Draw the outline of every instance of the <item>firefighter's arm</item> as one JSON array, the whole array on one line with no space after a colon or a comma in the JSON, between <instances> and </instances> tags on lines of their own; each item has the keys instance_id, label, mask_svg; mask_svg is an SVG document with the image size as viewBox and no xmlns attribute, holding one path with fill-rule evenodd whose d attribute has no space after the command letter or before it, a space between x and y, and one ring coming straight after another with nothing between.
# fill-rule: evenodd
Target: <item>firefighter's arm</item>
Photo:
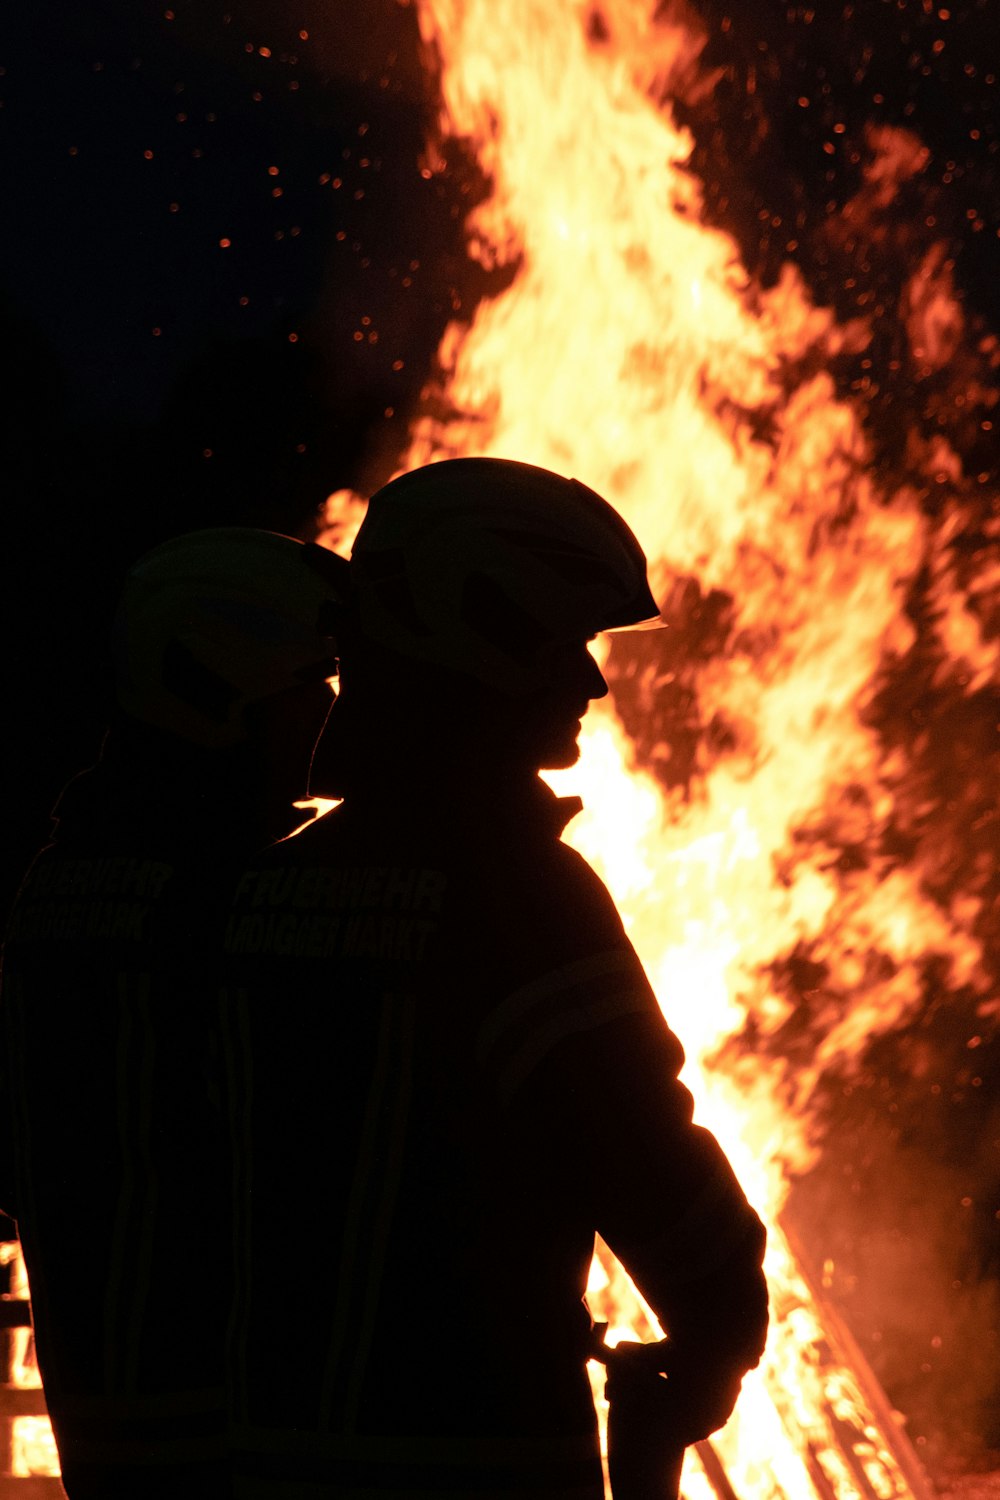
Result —
<instances>
[{"instance_id":1,"label":"firefighter's arm","mask_svg":"<svg viewBox=\"0 0 1000 1500\"><path fill-rule=\"evenodd\" d=\"M677 1420L687 1442L697 1441L724 1424L733 1409L744 1374L760 1361L767 1330L767 1291L762 1266L766 1234L716 1139L693 1122L692 1099L677 1077L684 1053L658 1013L643 1007L606 1029L603 1037L604 1085L601 1119L588 1124L588 1159L592 1165L598 1231L625 1266L669 1335L667 1371L673 1391ZM598 1061L577 1058L577 1066L589 1071Z\"/></svg>"},{"instance_id":2,"label":"firefighter's arm","mask_svg":"<svg viewBox=\"0 0 1000 1500\"><path fill-rule=\"evenodd\" d=\"M637 958L625 940L601 959L591 959L573 975L577 1010L549 1011L546 1052L518 1090L520 1108L536 1115L535 1138L549 1142L555 1172L572 1177L574 1196L591 1207L595 1227L627 1269L669 1335L670 1378L683 1409L685 1441L697 1441L723 1424L733 1408L743 1375L760 1361L767 1329L767 1291L762 1269L765 1234L716 1138L693 1122L693 1099L677 1077L684 1060L683 1048L665 1023Z\"/></svg>"},{"instance_id":3,"label":"firefighter's arm","mask_svg":"<svg viewBox=\"0 0 1000 1500\"><path fill-rule=\"evenodd\" d=\"M734 1408L744 1375L760 1361L767 1330L767 1291L762 1269L765 1232L744 1198L720 1152L720 1168L701 1200L688 1204L686 1212L654 1233L636 1236L633 1225L606 1221L601 1233L628 1270L669 1336L661 1357L672 1391L672 1418L687 1444L704 1438L724 1424Z\"/></svg>"},{"instance_id":4,"label":"firefighter's arm","mask_svg":"<svg viewBox=\"0 0 1000 1500\"><path fill-rule=\"evenodd\" d=\"M767 1329L767 1294L762 1269L764 1233L715 1137L693 1123L693 1101L678 1077L685 1058L681 1044L669 1028L605 888L579 857L562 847L557 869L545 868L546 889L561 898L543 905L520 926L524 951L546 953L549 961L511 990L484 1023L477 1055L500 1099L564 1193L591 1215L593 1225L621 1260L669 1334L676 1388L687 1385L691 1442L722 1425L733 1406L743 1374L759 1362Z\"/></svg>"}]
</instances>

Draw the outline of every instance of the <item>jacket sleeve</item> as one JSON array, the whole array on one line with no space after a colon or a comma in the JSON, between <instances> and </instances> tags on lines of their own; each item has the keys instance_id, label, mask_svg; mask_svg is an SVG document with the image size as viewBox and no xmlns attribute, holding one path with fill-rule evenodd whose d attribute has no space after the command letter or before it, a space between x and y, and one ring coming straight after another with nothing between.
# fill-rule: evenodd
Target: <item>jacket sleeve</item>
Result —
<instances>
[{"instance_id":1,"label":"jacket sleeve","mask_svg":"<svg viewBox=\"0 0 1000 1500\"><path fill-rule=\"evenodd\" d=\"M668 1026L605 888L582 861L575 874L576 899L562 901L563 910L573 911L577 957L569 957L573 942L555 940L563 960L507 997L484 1028L480 1045L491 1061L501 1097L510 1109L534 1121L531 1132L553 1155L552 1169L573 1182L575 1200L590 1205L594 1227L619 1257L689 1366L727 1372L735 1382L761 1359L767 1328L767 1292L762 1267L765 1233L717 1140L693 1121L693 1100L678 1078L684 1059L683 1047Z\"/></svg>"}]
</instances>

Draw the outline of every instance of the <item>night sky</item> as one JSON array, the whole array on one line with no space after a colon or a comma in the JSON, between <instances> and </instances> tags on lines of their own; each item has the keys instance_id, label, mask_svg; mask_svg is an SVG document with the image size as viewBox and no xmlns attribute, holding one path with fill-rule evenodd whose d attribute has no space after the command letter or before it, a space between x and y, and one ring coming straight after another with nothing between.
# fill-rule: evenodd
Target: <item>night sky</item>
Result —
<instances>
[{"instance_id":1,"label":"night sky","mask_svg":"<svg viewBox=\"0 0 1000 1500\"><path fill-rule=\"evenodd\" d=\"M307 535L324 496L341 486L373 487L393 470L445 325L494 289L463 252L462 218L487 186L457 147L443 176L425 166L424 146L436 115L435 72L420 50L414 9L396 0L176 0L169 6L144 0L38 0L7 12L0 38L0 126L4 227L0 242L0 308L7 379L3 421L8 728L5 895L46 831L48 809L65 778L96 755L108 706L104 646L111 603L126 562L157 540L189 527L237 521ZM835 381L863 414L886 488L912 481L932 519L944 505L923 459L936 436L945 436L964 459L965 577L998 549L995 411L1000 367L1000 0L865 0L853 5L696 2L683 11L709 34L701 62L675 106L696 140L692 169L703 181L706 217L735 236L752 279L767 286L792 259L818 302L874 320L872 345L837 361ZM885 711L886 734L910 732L914 713L933 738L966 745L970 762L993 765L991 788L960 812L969 824L995 810L997 692L961 725L909 678L905 711ZM926 370L903 347L914 270L937 245L962 314L952 358ZM882 127L908 130L927 160L881 216L864 198L863 171ZM955 1414L935 1452L1000 1448L996 1389L981 1414ZM931 1407L936 1389L916 1355L908 1411ZM1000 1245L982 1234L983 1274L1000 1277ZM989 634L1000 634L1000 591L983 604ZM698 601L702 632L725 610ZM596 37L603 24L596 4L587 22ZM828 1202L829 1184L818 1185L813 1206Z\"/></svg>"},{"instance_id":2,"label":"night sky","mask_svg":"<svg viewBox=\"0 0 1000 1500\"><path fill-rule=\"evenodd\" d=\"M109 608L126 562L160 539L190 527L237 522L308 534L317 508L334 488L386 478L405 440L406 424L457 296L454 285L464 262L459 187L422 176L422 153L433 96L419 62L414 12L401 6L248 5L44 2L7 15L0 51L5 229L0 244L0 309L9 382L4 407L7 634L16 645L7 684L18 764L9 816L10 880L46 830L48 808L66 777L96 753L107 709L104 651Z\"/></svg>"}]
</instances>

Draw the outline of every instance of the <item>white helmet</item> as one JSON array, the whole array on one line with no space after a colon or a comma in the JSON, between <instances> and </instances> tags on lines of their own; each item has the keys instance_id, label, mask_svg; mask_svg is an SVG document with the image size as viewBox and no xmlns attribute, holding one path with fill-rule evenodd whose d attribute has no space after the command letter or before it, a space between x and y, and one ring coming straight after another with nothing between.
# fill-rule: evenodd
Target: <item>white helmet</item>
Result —
<instances>
[{"instance_id":1,"label":"white helmet","mask_svg":"<svg viewBox=\"0 0 1000 1500\"><path fill-rule=\"evenodd\" d=\"M582 484L533 465L493 458L461 458L434 463L398 477L373 495L352 552L353 591L361 630L371 638L405 656L454 669L508 693L527 692L541 680L539 654L547 642L592 636L599 631L657 626L663 623L647 582L645 555L627 524L605 500Z\"/></svg>"},{"instance_id":2,"label":"white helmet","mask_svg":"<svg viewBox=\"0 0 1000 1500\"><path fill-rule=\"evenodd\" d=\"M336 673L335 613L346 597L349 564L324 548L264 530L233 527L192 532L163 543L141 557L128 572L113 628L117 702L131 716L201 745L219 749L237 744L248 735L244 712L249 705L297 684Z\"/></svg>"}]
</instances>

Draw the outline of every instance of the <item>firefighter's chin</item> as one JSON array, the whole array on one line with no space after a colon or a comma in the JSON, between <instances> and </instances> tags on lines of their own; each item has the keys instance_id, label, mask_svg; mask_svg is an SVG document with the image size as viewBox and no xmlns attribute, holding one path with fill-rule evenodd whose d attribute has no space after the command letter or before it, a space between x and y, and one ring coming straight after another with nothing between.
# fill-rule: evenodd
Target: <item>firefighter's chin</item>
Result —
<instances>
[{"instance_id":1,"label":"firefighter's chin","mask_svg":"<svg viewBox=\"0 0 1000 1500\"><path fill-rule=\"evenodd\" d=\"M544 746L544 758L539 760L539 768L545 770L558 770L568 768L576 764L580 757L578 738L581 731L581 722L579 719L560 733L551 735Z\"/></svg>"}]
</instances>

